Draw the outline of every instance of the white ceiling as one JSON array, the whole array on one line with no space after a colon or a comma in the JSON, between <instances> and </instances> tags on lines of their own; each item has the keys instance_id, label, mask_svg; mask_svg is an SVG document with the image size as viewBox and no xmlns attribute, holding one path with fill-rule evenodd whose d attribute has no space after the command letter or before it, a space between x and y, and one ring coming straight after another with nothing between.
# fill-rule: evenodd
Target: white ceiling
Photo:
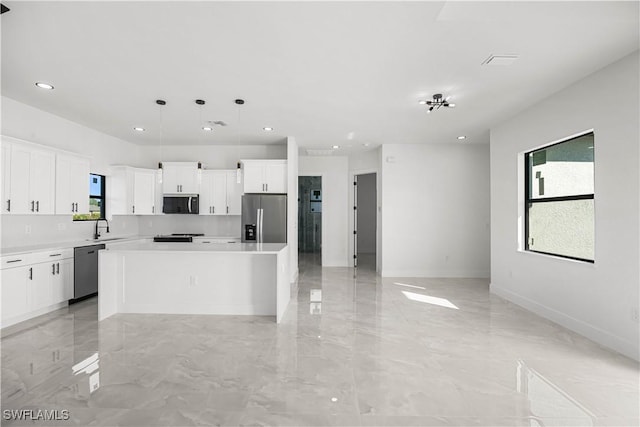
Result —
<instances>
[{"instance_id":1,"label":"white ceiling","mask_svg":"<svg viewBox=\"0 0 640 427\"><path fill-rule=\"evenodd\" d=\"M285 136L294 136L302 148L326 148L337 144L347 151L388 143L457 143L457 135L467 135L469 143L487 143L489 127L639 48L639 2L537 2L62 2L32 2L2 1L12 10L2 16L2 94L125 140L140 144L160 144L160 126L162 122L162 144L258 144L282 142ZM442 109L428 115L419 101L436 93L442 93L458 105L456 109ZM489 54L515 54L521 57L511 66L481 66ZM208 133L201 131L201 120L223 120L230 125ZM56 89L48 92L35 87L35 81L51 82ZM168 101L161 114L155 102L158 97ZM199 98L208 101L201 110L193 101ZM240 108L232 101L244 98L247 103ZM148 129L143 133L133 132L134 125ZM275 132L264 133L263 126L274 126Z\"/></svg>"}]
</instances>

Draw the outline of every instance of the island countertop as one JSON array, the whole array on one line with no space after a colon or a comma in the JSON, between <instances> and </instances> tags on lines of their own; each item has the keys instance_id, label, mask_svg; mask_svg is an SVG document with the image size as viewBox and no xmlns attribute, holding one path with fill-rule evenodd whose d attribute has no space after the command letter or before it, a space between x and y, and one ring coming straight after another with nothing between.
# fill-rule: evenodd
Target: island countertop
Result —
<instances>
[{"instance_id":1,"label":"island countertop","mask_svg":"<svg viewBox=\"0 0 640 427\"><path fill-rule=\"evenodd\" d=\"M138 241L119 244L107 249L107 251L122 252L175 252L182 253L187 252L206 253L210 252L215 253L231 253L254 254L277 254L287 246L286 243L207 243L185 242L142 242Z\"/></svg>"}]
</instances>

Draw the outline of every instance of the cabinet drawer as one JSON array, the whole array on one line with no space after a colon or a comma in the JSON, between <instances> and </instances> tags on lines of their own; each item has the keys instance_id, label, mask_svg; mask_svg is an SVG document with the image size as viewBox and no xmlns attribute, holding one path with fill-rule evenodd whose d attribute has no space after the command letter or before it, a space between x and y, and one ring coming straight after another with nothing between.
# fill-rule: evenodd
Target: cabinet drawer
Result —
<instances>
[{"instance_id":1,"label":"cabinet drawer","mask_svg":"<svg viewBox=\"0 0 640 427\"><path fill-rule=\"evenodd\" d=\"M61 260L62 259L73 258L73 248L64 248L66 249L51 250L32 253L30 259L31 263L39 263L44 262Z\"/></svg>"},{"instance_id":2,"label":"cabinet drawer","mask_svg":"<svg viewBox=\"0 0 640 427\"><path fill-rule=\"evenodd\" d=\"M32 263L31 258L32 254L21 254L17 255L12 255L2 256L0 259L1 264L0 268L2 269L18 267L26 265Z\"/></svg>"}]
</instances>

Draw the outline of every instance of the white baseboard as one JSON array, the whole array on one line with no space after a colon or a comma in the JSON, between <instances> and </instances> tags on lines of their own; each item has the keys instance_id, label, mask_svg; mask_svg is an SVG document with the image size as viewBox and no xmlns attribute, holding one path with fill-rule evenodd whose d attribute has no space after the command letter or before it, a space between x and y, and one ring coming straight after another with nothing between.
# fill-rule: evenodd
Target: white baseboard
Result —
<instances>
[{"instance_id":1,"label":"white baseboard","mask_svg":"<svg viewBox=\"0 0 640 427\"><path fill-rule=\"evenodd\" d=\"M617 336L581 320L574 318L563 313L501 287L491 282L490 287L490 292L526 309L538 315L556 323L590 339L595 342L618 352L637 361L640 361L639 355L640 351L639 345Z\"/></svg>"},{"instance_id":2,"label":"white baseboard","mask_svg":"<svg viewBox=\"0 0 640 427\"><path fill-rule=\"evenodd\" d=\"M393 270L385 269L381 271L381 277L409 277L432 278L490 278L490 272L482 270Z\"/></svg>"}]
</instances>

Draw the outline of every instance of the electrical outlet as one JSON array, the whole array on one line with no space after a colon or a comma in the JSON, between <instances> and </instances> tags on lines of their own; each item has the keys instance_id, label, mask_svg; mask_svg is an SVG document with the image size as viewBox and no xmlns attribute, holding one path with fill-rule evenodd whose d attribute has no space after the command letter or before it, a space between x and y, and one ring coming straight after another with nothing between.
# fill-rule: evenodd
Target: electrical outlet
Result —
<instances>
[{"instance_id":1,"label":"electrical outlet","mask_svg":"<svg viewBox=\"0 0 640 427\"><path fill-rule=\"evenodd\" d=\"M637 323L640 323L640 317L639 308L637 307L632 307L631 310L631 320Z\"/></svg>"},{"instance_id":2,"label":"electrical outlet","mask_svg":"<svg viewBox=\"0 0 640 427\"><path fill-rule=\"evenodd\" d=\"M61 231L65 230L66 229L66 225L63 223L58 223L58 230Z\"/></svg>"},{"instance_id":3,"label":"electrical outlet","mask_svg":"<svg viewBox=\"0 0 640 427\"><path fill-rule=\"evenodd\" d=\"M25 228L25 234L31 234L31 227L30 225L26 225Z\"/></svg>"}]
</instances>

